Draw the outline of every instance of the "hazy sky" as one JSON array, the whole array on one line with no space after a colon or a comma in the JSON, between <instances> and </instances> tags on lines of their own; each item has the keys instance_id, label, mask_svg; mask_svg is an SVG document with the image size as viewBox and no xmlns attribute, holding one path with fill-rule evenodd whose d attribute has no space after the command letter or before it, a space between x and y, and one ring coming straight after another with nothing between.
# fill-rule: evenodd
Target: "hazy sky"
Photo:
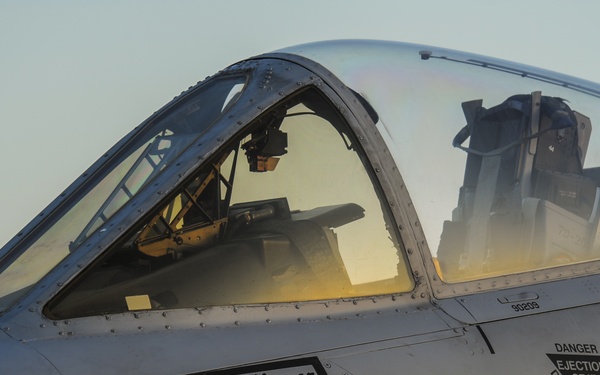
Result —
<instances>
[{"instance_id":1,"label":"hazy sky","mask_svg":"<svg viewBox=\"0 0 600 375\"><path fill-rule=\"evenodd\" d=\"M600 2L592 0L530 0L376 1L277 0L131 1L0 1L0 131L2 135L0 151L0 201L3 208L0 223L0 246L7 241L117 140L172 98L198 81L239 60L290 45L319 40L349 38L394 40L438 46L498 57L565 73L600 82L600 49L598 45Z\"/></svg>"}]
</instances>

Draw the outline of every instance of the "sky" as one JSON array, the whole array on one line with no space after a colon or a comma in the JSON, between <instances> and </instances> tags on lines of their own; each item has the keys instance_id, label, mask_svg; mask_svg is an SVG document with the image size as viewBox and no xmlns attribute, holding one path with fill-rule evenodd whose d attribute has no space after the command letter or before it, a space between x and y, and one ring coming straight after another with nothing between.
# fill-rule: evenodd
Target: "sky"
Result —
<instances>
[{"instance_id":1,"label":"sky","mask_svg":"<svg viewBox=\"0 0 600 375\"><path fill-rule=\"evenodd\" d=\"M313 41L335 39L382 39L436 46L481 54L540 67L600 82L600 49L598 45L600 2L592 0L503 0L420 0L416 1L394 0L311 0L295 1L277 0L127 1L0 1L0 203L3 208L0 223L0 246L9 240L114 143L174 97L199 81L240 60L284 47Z\"/></svg>"}]
</instances>

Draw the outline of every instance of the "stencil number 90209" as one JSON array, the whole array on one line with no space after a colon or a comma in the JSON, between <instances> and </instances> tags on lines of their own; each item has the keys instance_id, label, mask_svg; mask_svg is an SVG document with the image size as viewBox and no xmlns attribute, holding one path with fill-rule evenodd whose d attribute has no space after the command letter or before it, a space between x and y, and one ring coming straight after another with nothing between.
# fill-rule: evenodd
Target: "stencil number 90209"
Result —
<instances>
[{"instance_id":1,"label":"stencil number 90209","mask_svg":"<svg viewBox=\"0 0 600 375\"><path fill-rule=\"evenodd\" d=\"M526 303L520 303L511 305L512 309L516 312L528 311L530 310L539 309L540 307L538 303L536 302L528 302Z\"/></svg>"}]
</instances>

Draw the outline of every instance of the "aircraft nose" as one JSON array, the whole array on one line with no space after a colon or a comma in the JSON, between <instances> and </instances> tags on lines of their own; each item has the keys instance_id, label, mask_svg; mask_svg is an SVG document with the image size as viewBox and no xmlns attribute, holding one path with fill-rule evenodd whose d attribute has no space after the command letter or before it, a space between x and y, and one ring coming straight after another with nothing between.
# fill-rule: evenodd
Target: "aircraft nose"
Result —
<instances>
[{"instance_id":1,"label":"aircraft nose","mask_svg":"<svg viewBox=\"0 0 600 375\"><path fill-rule=\"evenodd\" d=\"M46 360L43 356L25 343L16 340L0 332L0 374L45 374L60 374L52 364Z\"/></svg>"}]
</instances>

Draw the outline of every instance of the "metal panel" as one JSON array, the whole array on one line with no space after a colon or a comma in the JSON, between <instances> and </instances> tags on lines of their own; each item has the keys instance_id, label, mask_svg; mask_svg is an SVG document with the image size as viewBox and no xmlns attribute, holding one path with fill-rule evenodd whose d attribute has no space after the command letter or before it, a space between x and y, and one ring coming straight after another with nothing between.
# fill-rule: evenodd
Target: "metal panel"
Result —
<instances>
[{"instance_id":1,"label":"metal panel","mask_svg":"<svg viewBox=\"0 0 600 375\"><path fill-rule=\"evenodd\" d=\"M597 286L600 281L600 275L590 276L518 287L463 296L452 299L437 300L437 304L445 311L456 319L472 324L519 317L543 313L566 308L570 308L596 304L600 301L600 292ZM464 311L456 306L456 302L463 307Z\"/></svg>"}]
</instances>

